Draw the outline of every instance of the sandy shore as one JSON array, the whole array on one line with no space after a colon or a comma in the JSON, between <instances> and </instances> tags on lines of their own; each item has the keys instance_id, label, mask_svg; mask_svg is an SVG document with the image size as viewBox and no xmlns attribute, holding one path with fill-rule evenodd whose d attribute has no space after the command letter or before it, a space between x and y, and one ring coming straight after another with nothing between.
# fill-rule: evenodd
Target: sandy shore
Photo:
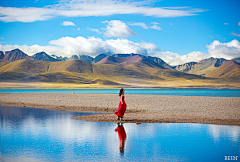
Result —
<instances>
[{"instance_id":1,"label":"sandy shore","mask_svg":"<svg viewBox=\"0 0 240 162\"><path fill-rule=\"evenodd\" d=\"M124 117L125 122L144 123L142 122L155 123L199 123L212 124L235 125L240 125L240 98L222 97L194 97L172 96L135 95L126 95L127 111ZM73 119L81 119L86 121L109 122L118 122L116 115L112 113L117 110L119 99L119 95L103 94L61 94L39 93L24 93L20 94L14 93L0 93L0 101L1 105L27 107L74 111L84 111L105 112L108 114L103 114L87 116L76 117Z\"/></svg>"}]
</instances>

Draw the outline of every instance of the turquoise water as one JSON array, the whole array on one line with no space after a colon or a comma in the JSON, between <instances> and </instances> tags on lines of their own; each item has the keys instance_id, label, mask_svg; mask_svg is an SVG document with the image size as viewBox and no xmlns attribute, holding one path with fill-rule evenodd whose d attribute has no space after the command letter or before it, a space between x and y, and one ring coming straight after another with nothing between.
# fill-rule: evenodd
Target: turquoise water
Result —
<instances>
[{"instance_id":1,"label":"turquoise water","mask_svg":"<svg viewBox=\"0 0 240 162\"><path fill-rule=\"evenodd\" d=\"M17 162L21 161L28 162L35 162L40 161L47 162L56 161L54 162L67 161L71 162L78 161L189 161L200 162L225 161L225 156L238 156L239 162L240 150L240 126L235 126L212 125L206 124L163 123L149 124L145 123L141 124L127 123L122 126L120 135L116 130L119 126L115 123L108 123L86 122L79 120L73 120L72 117L80 115L86 115L91 113L84 113L52 110L24 108L16 107L0 106L1 136L0 145L0 161L7 162ZM125 135L125 137L120 143L119 137ZM119 147L122 142L122 148Z\"/></svg>"},{"instance_id":2,"label":"turquoise water","mask_svg":"<svg viewBox=\"0 0 240 162\"><path fill-rule=\"evenodd\" d=\"M129 94L148 95L162 95L181 96L198 96L219 97L240 97L240 90L238 89L125 89L125 94ZM74 93L95 94L117 94L119 93L119 89L0 89L1 94L2 93L70 93L74 92Z\"/></svg>"}]
</instances>

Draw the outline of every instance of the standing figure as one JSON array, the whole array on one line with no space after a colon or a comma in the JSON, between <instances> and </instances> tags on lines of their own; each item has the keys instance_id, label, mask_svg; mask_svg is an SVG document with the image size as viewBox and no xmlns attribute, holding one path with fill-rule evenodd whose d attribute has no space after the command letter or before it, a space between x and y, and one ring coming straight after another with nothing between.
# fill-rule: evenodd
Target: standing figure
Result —
<instances>
[{"instance_id":1,"label":"standing figure","mask_svg":"<svg viewBox=\"0 0 240 162\"><path fill-rule=\"evenodd\" d=\"M118 120L119 120L123 121L123 117L125 113L127 105L126 106L124 92L125 92L123 88L122 88L119 93L120 98L120 102L118 107L118 111L114 113L118 116Z\"/></svg>"}]
</instances>

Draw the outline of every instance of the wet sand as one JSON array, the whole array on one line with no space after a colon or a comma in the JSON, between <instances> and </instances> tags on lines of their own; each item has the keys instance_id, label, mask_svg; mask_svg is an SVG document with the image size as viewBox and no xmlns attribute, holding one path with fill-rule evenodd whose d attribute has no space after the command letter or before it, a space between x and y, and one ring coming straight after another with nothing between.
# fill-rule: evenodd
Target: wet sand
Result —
<instances>
[{"instance_id":1,"label":"wet sand","mask_svg":"<svg viewBox=\"0 0 240 162\"><path fill-rule=\"evenodd\" d=\"M240 125L240 98L228 97L200 97L196 96L192 97L178 96L166 96L144 95L126 95L127 110L123 122L142 123L200 123L211 124L234 125ZM119 101L119 96L110 94L68 94L64 93L60 94L40 93L0 93L0 101L1 105L37 108L41 108L59 110L76 111L99 112L105 112L106 114L83 116L72 118L75 119L79 119L87 121L102 122L118 122L117 117L114 113L117 109Z\"/></svg>"}]
</instances>

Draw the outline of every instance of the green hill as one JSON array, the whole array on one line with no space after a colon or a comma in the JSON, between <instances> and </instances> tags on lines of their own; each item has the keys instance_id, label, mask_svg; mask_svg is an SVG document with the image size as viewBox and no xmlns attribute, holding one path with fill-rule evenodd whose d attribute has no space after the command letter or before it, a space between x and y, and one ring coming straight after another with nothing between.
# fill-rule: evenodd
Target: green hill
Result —
<instances>
[{"instance_id":1,"label":"green hill","mask_svg":"<svg viewBox=\"0 0 240 162\"><path fill-rule=\"evenodd\" d=\"M95 64L94 67L94 73L97 74L101 74L107 76L122 76L130 78L134 78L151 79L156 79L163 80L160 77L149 74L147 74L140 72L125 68L116 65L102 64Z\"/></svg>"},{"instance_id":2,"label":"green hill","mask_svg":"<svg viewBox=\"0 0 240 162\"><path fill-rule=\"evenodd\" d=\"M173 69L170 66L160 59L157 59L153 57L147 57L135 54L124 55L118 54L119 55L108 56L103 59L94 65L104 65L108 68L107 66L111 65L115 65L112 67L117 68L118 68L121 72L120 67L124 68L124 73L123 71L122 75L129 75L129 73L133 73L142 78L149 79L147 78L156 79L160 79L162 80L175 78L190 79L203 79L203 77L195 75L183 73ZM112 74L112 75L116 73L115 71L110 73ZM129 70L131 71L127 71L127 69Z\"/></svg>"},{"instance_id":3,"label":"green hill","mask_svg":"<svg viewBox=\"0 0 240 162\"><path fill-rule=\"evenodd\" d=\"M24 59L26 60L20 60L13 62L10 63L4 66L0 67L0 73L4 72L8 72L10 71L27 73L32 75L47 72L66 71L72 72L87 73L92 73L92 64L87 63L80 60L73 60L57 62L51 62L35 60L30 60Z\"/></svg>"},{"instance_id":4,"label":"green hill","mask_svg":"<svg viewBox=\"0 0 240 162\"><path fill-rule=\"evenodd\" d=\"M154 63L143 60L128 64L122 67L124 63L119 65L105 64L92 64L84 62L80 60L73 60L57 62L51 62L36 60L30 60L26 59L24 60L20 60L13 62L7 64L0 67L0 79L5 80L18 79L27 81L32 81L63 82L72 82L71 80L65 78L74 78L75 75L69 73L69 72L73 73L90 74L105 76L110 78L113 77L133 78L146 79L163 80L169 78L174 78L197 79L202 79L202 77L188 74L174 70L170 69L163 69ZM73 82L77 84L76 77Z\"/></svg>"},{"instance_id":5,"label":"green hill","mask_svg":"<svg viewBox=\"0 0 240 162\"><path fill-rule=\"evenodd\" d=\"M228 78L237 79L239 80L240 78L240 65L236 62L232 60L228 61L227 61L219 67L217 68L209 74L208 73L207 77L216 78L225 78L230 79Z\"/></svg>"},{"instance_id":6,"label":"green hill","mask_svg":"<svg viewBox=\"0 0 240 162\"><path fill-rule=\"evenodd\" d=\"M198 62L193 62L187 63L180 65L176 66L175 69L179 71L185 72L186 73L198 75L205 76L212 72L215 69L223 64L226 60L222 58L214 58L210 57L212 58L205 59Z\"/></svg>"},{"instance_id":7,"label":"green hill","mask_svg":"<svg viewBox=\"0 0 240 162\"><path fill-rule=\"evenodd\" d=\"M208 87L214 85L222 85L221 80L214 81L213 79L195 75L185 73L177 71L173 69L163 69L159 66L151 62L144 62L144 60L138 61L132 63L128 62L127 64L123 62L119 65L105 64L92 64L84 62L80 60L73 60L57 62L51 62L35 60L20 60L13 62L4 62L2 66L0 66L0 82L14 82L14 85L16 82L29 83L35 82L48 83L63 83L63 87L65 83L72 84L85 85L85 87L103 87L106 85L112 87L183 87Z\"/></svg>"},{"instance_id":8,"label":"green hill","mask_svg":"<svg viewBox=\"0 0 240 162\"><path fill-rule=\"evenodd\" d=\"M93 65L89 63L84 62L80 60L73 60L57 62L50 62L35 60L20 60L13 62L9 63L0 67L0 81L9 80L33 81L48 82L52 82L85 83L83 84L90 83L94 83L99 82L106 83L111 80L117 77L130 78L156 79L160 80L161 78L152 75L134 71L114 65ZM95 79L98 79L98 81L94 81L94 79L86 79L86 77L79 77L80 73L82 75L84 74L95 75ZM106 79L100 79L105 78ZM113 82L115 81L110 81Z\"/></svg>"},{"instance_id":9,"label":"green hill","mask_svg":"<svg viewBox=\"0 0 240 162\"><path fill-rule=\"evenodd\" d=\"M7 60L0 59L0 67L5 65L11 62Z\"/></svg>"},{"instance_id":10,"label":"green hill","mask_svg":"<svg viewBox=\"0 0 240 162\"><path fill-rule=\"evenodd\" d=\"M50 82L67 83L75 83L88 84L92 84L97 83L93 81L93 80L85 78L80 75L70 72L62 71L64 72L52 72L42 73L34 76L28 77L23 79L23 81L36 82Z\"/></svg>"}]
</instances>

